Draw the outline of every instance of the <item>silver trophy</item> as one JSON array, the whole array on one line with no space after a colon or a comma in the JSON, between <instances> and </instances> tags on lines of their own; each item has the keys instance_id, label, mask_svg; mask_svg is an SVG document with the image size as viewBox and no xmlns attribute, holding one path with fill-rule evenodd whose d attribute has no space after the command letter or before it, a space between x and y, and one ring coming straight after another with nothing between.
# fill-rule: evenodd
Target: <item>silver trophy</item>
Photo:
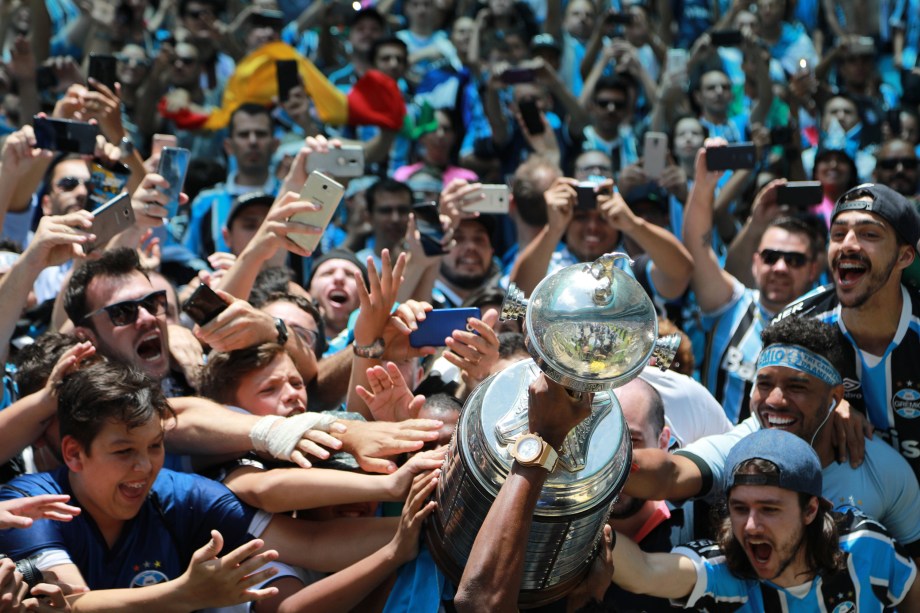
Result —
<instances>
[{"instance_id":1,"label":"silver trophy","mask_svg":"<svg viewBox=\"0 0 920 613\"><path fill-rule=\"evenodd\" d=\"M662 371L669 367L679 344L679 335L657 338L657 317L653 304L637 281L614 264L629 257L618 253L605 255L594 262L570 266L542 280L528 302L513 284L502 307L502 319L525 317L526 345L533 359L522 361L488 378L471 394L464 406L435 496L439 505L428 523L426 537L435 562L457 584L477 534L513 463L509 450L519 436L528 432L528 387L541 371L574 393L595 392L591 415L568 434L553 472L547 479L536 507L526 554L519 603L522 608L539 606L561 598L581 581L591 565L609 510L629 473L631 454L630 434L615 396L609 391L634 379L654 355Z\"/></svg>"}]
</instances>

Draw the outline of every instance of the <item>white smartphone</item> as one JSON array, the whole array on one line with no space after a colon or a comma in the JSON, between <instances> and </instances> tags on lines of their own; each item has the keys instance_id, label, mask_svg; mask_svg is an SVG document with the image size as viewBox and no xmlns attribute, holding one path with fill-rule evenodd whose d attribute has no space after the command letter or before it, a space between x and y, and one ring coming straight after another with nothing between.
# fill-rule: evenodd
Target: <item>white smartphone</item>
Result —
<instances>
[{"instance_id":1,"label":"white smartphone","mask_svg":"<svg viewBox=\"0 0 920 613\"><path fill-rule=\"evenodd\" d=\"M302 213L292 216L290 220L325 229L333 215L344 194L344 186L319 171L312 171L309 176L300 194L301 198L321 206L321 210ZM311 251L315 250L321 238L321 234L305 234L293 233L288 235L289 239L305 250Z\"/></svg>"},{"instance_id":2,"label":"white smartphone","mask_svg":"<svg viewBox=\"0 0 920 613\"><path fill-rule=\"evenodd\" d=\"M358 177L364 175L365 166L364 149L359 145L344 145L339 148L332 148L327 152L313 152L308 156L306 167L308 173L316 170L323 171L332 176L339 177Z\"/></svg>"},{"instance_id":3,"label":"white smartphone","mask_svg":"<svg viewBox=\"0 0 920 613\"><path fill-rule=\"evenodd\" d=\"M668 138L666 134L659 132L646 132L644 139L643 162L643 168L647 178L656 180L660 178L666 164L668 149Z\"/></svg>"},{"instance_id":4,"label":"white smartphone","mask_svg":"<svg viewBox=\"0 0 920 613\"><path fill-rule=\"evenodd\" d=\"M508 214L510 205L509 198L509 190L508 186L501 184L483 184L480 189L472 194L470 198L477 198L480 194L484 196L482 199L474 200L462 207L465 212L476 212L490 214Z\"/></svg>"},{"instance_id":5,"label":"white smartphone","mask_svg":"<svg viewBox=\"0 0 920 613\"><path fill-rule=\"evenodd\" d=\"M687 74L689 57L687 51L683 49L668 49L666 57L666 71L670 74Z\"/></svg>"}]
</instances>

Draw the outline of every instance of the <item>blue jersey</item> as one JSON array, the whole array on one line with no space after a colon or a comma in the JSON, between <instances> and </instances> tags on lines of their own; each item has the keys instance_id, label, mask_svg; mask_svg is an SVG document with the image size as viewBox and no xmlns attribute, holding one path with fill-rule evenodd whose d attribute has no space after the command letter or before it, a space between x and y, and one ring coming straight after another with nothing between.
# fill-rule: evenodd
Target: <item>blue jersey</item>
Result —
<instances>
[{"instance_id":1,"label":"blue jersey","mask_svg":"<svg viewBox=\"0 0 920 613\"><path fill-rule=\"evenodd\" d=\"M880 435L904 457L920 481L920 365L920 292L902 285L902 310L896 334L882 356L869 354L859 349L843 323L840 306L833 286L821 287L786 308L780 316L810 316L837 325L850 342L844 348L848 357L842 373L846 400L857 409L865 413Z\"/></svg>"},{"instance_id":2,"label":"blue jersey","mask_svg":"<svg viewBox=\"0 0 920 613\"><path fill-rule=\"evenodd\" d=\"M917 567L896 541L890 537L884 527L851 508L838 517L839 545L844 554L845 566L840 570L820 575L805 584L791 588L784 588L767 581L740 578L732 574L727 567L724 554L720 547L710 541L700 541L677 547L673 551L692 559L697 570L697 583L684 605L701 611L773 613L856 612L864 613L888 611L905 597L917 574Z\"/></svg>"},{"instance_id":3,"label":"blue jersey","mask_svg":"<svg viewBox=\"0 0 920 613\"><path fill-rule=\"evenodd\" d=\"M773 316L760 305L759 291L746 288L736 282L731 300L719 310L703 314L702 323L706 339L701 375L703 383L722 406L728 419L733 423L738 423L749 415L749 399L756 370L756 362L762 348L761 332Z\"/></svg>"},{"instance_id":4,"label":"blue jersey","mask_svg":"<svg viewBox=\"0 0 920 613\"><path fill-rule=\"evenodd\" d=\"M110 550L92 518L86 511L69 522L37 520L30 529L0 531L0 550L15 560L41 553L50 561L44 568L71 562L77 566L90 589L111 589L143 586L172 580L184 573L194 552L209 541L211 529L219 529L225 541L223 552L228 552L249 541L266 526L270 516L245 505L223 485L200 476L174 472L162 469L138 515L125 524L117 541ZM45 494L70 494L74 505L81 506L70 487L67 468L63 467L53 472L28 475L16 479L0 488L0 500Z\"/></svg>"}]
</instances>

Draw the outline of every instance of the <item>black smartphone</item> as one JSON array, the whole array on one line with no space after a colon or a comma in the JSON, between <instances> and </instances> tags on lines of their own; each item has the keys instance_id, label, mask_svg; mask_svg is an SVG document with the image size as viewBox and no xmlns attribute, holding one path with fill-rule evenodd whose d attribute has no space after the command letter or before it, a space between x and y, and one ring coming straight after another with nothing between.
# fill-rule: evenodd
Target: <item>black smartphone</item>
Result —
<instances>
[{"instance_id":1,"label":"black smartphone","mask_svg":"<svg viewBox=\"0 0 920 613\"><path fill-rule=\"evenodd\" d=\"M501 81L507 84L529 83L535 81L535 71L530 68L519 68L514 67L504 70L501 74Z\"/></svg>"},{"instance_id":2,"label":"black smartphone","mask_svg":"<svg viewBox=\"0 0 920 613\"><path fill-rule=\"evenodd\" d=\"M597 194L595 190L596 184L593 182L580 182L576 187L577 198L576 209L581 210L593 210L597 208Z\"/></svg>"},{"instance_id":3,"label":"black smartphone","mask_svg":"<svg viewBox=\"0 0 920 613\"><path fill-rule=\"evenodd\" d=\"M39 91L49 91L55 88L58 84L58 80L53 68L50 66L41 66L36 69L36 85Z\"/></svg>"},{"instance_id":4,"label":"black smartphone","mask_svg":"<svg viewBox=\"0 0 920 613\"><path fill-rule=\"evenodd\" d=\"M438 346L445 346L445 340L456 330L463 330L472 331L468 323L469 318L481 318L480 308L448 308L446 309L436 309L427 313L425 320L418 322L418 328L409 335L410 346L415 347Z\"/></svg>"},{"instance_id":5,"label":"black smartphone","mask_svg":"<svg viewBox=\"0 0 920 613\"><path fill-rule=\"evenodd\" d=\"M740 30L718 30L710 32L710 37L712 45L718 47L736 47L740 46L743 40L742 34Z\"/></svg>"},{"instance_id":6,"label":"black smartphone","mask_svg":"<svg viewBox=\"0 0 920 613\"><path fill-rule=\"evenodd\" d=\"M276 71L279 101L286 102L290 95L291 90L300 85L298 65L297 60L276 60Z\"/></svg>"},{"instance_id":7,"label":"black smartphone","mask_svg":"<svg viewBox=\"0 0 920 613\"><path fill-rule=\"evenodd\" d=\"M795 132L793 128L789 126L779 126L770 129L770 137L771 145L778 146L784 146L792 144Z\"/></svg>"},{"instance_id":8,"label":"black smartphone","mask_svg":"<svg viewBox=\"0 0 920 613\"><path fill-rule=\"evenodd\" d=\"M182 306L182 310L199 326L203 326L208 323L229 306L226 302L217 295L210 287L202 282L195 290Z\"/></svg>"},{"instance_id":9,"label":"black smartphone","mask_svg":"<svg viewBox=\"0 0 920 613\"><path fill-rule=\"evenodd\" d=\"M432 202L414 205L412 210L415 217L416 228L419 232L421 242L424 252L428 256L432 256L441 255L447 252L444 248L441 242L444 237L444 232L441 223L437 205Z\"/></svg>"},{"instance_id":10,"label":"black smartphone","mask_svg":"<svg viewBox=\"0 0 920 613\"><path fill-rule=\"evenodd\" d=\"M609 12L605 18L605 22L620 25L632 25L635 20L634 15L630 13L616 12Z\"/></svg>"},{"instance_id":11,"label":"black smartphone","mask_svg":"<svg viewBox=\"0 0 920 613\"><path fill-rule=\"evenodd\" d=\"M824 194L820 181L793 181L777 187L777 203L781 205L787 205L799 208L805 208L822 203Z\"/></svg>"},{"instance_id":12,"label":"black smartphone","mask_svg":"<svg viewBox=\"0 0 920 613\"><path fill-rule=\"evenodd\" d=\"M117 79L116 66L117 68L117 61L114 55L91 53L89 59L88 72L88 76L94 79L107 87L114 92Z\"/></svg>"},{"instance_id":13,"label":"black smartphone","mask_svg":"<svg viewBox=\"0 0 920 613\"><path fill-rule=\"evenodd\" d=\"M36 146L42 149L88 155L93 155L95 148L96 138L100 133L98 126L83 122L64 119L56 119L34 116L33 121L33 127L36 139Z\"/></svg>"},{"instance_id":14,"label":"black smartphone","mask_svg":"<svg viewBox=\"0 0 920 613\"><path fill-rule=\"evenodd\" d=\"M124 192L92 211L93 220L90 232L96 236L94 241L83 245L84 252L88 253L100 247L104 248L107 243L116 235L133 226L135 222L135 217L128 192Z\"/></svg>"},{"instance_id":15,"label":"black smartphone","mask_svg":"<svg viewBox=\"0 0 920 613\"><path fill-rule=\"evenodd\" d=\"M756 163L756 151L753 143L743 143L731 144L726 146L706 148L706 161L708 170L713 171L745 169L751 169L755 167Z\"/></svg>"},{"instance_id":16,"label":"black smartphone","mask_svg":"<svg viewBox=\"0 0 920 613\"><path fill-rule=\"evenodd\" d=\"M522 119L527 129L530 134L543 134L544 128L541 112L535 100L530 99L520 100L518 106Z\"/></svg>"}]
</instances>

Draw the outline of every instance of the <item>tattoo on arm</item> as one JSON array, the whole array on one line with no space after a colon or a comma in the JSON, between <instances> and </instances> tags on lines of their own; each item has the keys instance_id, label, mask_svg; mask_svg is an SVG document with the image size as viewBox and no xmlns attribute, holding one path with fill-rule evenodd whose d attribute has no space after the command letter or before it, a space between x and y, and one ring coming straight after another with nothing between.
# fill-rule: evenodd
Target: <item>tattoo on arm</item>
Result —
<instances>
[{"instance_id":1,"label":"tattoo on arm","mask_svg":"<svg viewBox=\"0 0 920 613\"><path fill-rule=\"evenodd\" d=\"M708 231L703 234L701 238L702 242L702 246L705 248L708 247L712 244L713 234L713 230L709 229Z\"/></svg>"}]
</instances>

